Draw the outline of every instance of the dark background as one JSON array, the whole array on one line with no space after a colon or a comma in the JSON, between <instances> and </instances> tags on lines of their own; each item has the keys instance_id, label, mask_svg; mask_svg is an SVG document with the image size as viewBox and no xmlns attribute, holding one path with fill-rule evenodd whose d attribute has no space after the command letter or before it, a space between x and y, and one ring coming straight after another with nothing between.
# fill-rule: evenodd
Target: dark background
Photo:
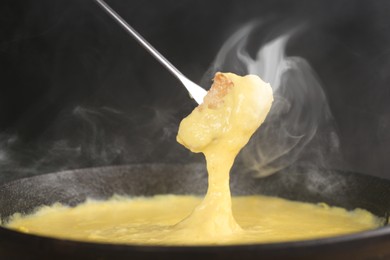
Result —
<instances>
[{"instance_id":1,"label":"dark background","mask_svg":"<svg viewBox=\"0 0 390 260\"><path fill-rule=\"evenodd\" d=\"M178 82L116 24L91 0L43 0L39 1L3 1L0 5L0 177L3 181L36 174L64 169L139 162L175 162L201 159L198 155L192 155L174 143L179 120L195 106ZM256 19L267 21L268 28L292 27L296 24L305 24L307 28L288 45L288 54L305 57L317 73L323 84L336 125L341 145L342 168L390 178L390 15L390 3L386 1L299 1L179 0L114 0L107 2L187 76L196 82L206 85L202 78L222 45L232 33L245 24Z\"/></svg>"}]
</instances>

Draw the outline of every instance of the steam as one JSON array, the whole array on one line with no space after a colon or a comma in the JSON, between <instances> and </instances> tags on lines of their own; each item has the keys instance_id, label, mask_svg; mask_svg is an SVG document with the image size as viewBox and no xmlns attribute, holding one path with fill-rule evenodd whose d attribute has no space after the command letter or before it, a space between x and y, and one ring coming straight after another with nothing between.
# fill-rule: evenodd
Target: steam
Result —
<instances>
[{"instance_id":1,"label":"steam","mask_svg":"<svg viewBox=\"0 0 390 260\"><path fill-rule=\"evenodd\" d=\"M65 108L36 141L28 142L16 133L0 133L0 166L2 173L2 181L60 170L112 165L118 165L138 163L176 163L203 162L202 157L191 153L176 143L175 137L180 120L195 104L188 102L188 107L178 108L177 104L187 97L176 95L177 101L161 103L161 98L142 107L117 109L112 107L92 107L81 105ZM257 37L256 30L262 26L258 23L250 23L239 30L224 44L205 78L209 81L217 71L229 71L241 74L256 74L272 85L274 93L274 102L268 117L238 158L239 162L244 163L244 168L258 176L266 176L292 165L303 164L309 169L317 167L329 167L331 155L337 154L339 143L325 95L318 78L304 58L288 56L285 51L291 38L303 28L298 28L285 33L280 33L269 40L261 39L261 45L252 52L250 47Z\"/></svg>"},{"instance_id":2,"label":"steam","mask_svg":"<svg viewBox=\"0 0 390 260\"><path fill-rule=\"evenodd\" d=\"M326 97L318 78L306 60L300 57L292 57L286 56L286 46L293 35L299 32L300 28L279 35L258 49L254 59L249 53L249 41L259 23L250 23L231 36L221 49L209 73L213 73L217 71L230 71L238 73L259 75L265 81L271 84L274 94L274 102L270 112L265 122L255 134L252 139L243 151L240 158L251 172L260 177L268 176L299 161L308 164L326 167L328 162L327 158L338 151L339 143L337 135L333 127L333 121Z\"/></svg>"},{"instance_id":3,"label":"steam","mask_svg":"<svg viewBox=\"0 0 390 260\"><path fill-rule=\"evenodd\" d=\"M176 163L187 159L184 149L173 149L180 146L176 144L175 138L180 116L175 115L178 111L171 108L159 107L144 107L130 111L122 111L109 107L97 107L77 106L69 110L64 111L55 121L51 122L51 126L39 140L28 144L19 136L15 133L9 134L4 133L0 134L0 157L1 181L8 181L13 179L51 172L72 169L103 166L145 163Z\"/></svg>"}]
</instances>

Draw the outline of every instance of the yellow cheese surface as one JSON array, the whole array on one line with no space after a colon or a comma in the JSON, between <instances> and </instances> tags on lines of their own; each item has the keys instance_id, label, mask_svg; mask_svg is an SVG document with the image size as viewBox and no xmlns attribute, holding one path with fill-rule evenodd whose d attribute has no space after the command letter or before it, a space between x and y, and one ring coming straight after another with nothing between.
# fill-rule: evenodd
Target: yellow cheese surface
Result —
<instances>
[{"instance_id":1,"label":"yellow cheese surface","mask_svg":"<svg viewBox=\"0 0 390 260\"><path fill-rule=\"evenodd\" d=\"M164 245L229 244L259 243L298 240L331 236L356 232L374 228L380 225L379 219L367 211L359 209L349 212L344 209L329 207L324 204L314 204L295 202L273 197L259 196L233 197L232 201L233 215L241 230L232 234L219 237L203 235L201 240L198 236L202 234L194 227L178 233L175 225L189 216L195 207L200 205L202 198L193 196L163 195L149 198L129 198L116 196L106 201L94 201L90 200L74 208L69 207L58 204L48 207L43 207L34 214L27 216L18 215L6 226L23 232L76 240L116 243Z\"/></svg>"}]
</instances>

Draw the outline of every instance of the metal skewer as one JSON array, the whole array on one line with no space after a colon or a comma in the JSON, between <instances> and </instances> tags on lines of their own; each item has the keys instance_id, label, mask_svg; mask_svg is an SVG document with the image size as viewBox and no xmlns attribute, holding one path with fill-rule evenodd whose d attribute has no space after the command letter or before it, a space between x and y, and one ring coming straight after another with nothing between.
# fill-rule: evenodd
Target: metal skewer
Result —
<instances>
[{"instance_id":1,"label":"metal skewer","mask_svg":"<svg viewBox=\"0 0 390 260\"><path fill-rule=\"evenodd\" d=\"M109 6L108 6L106 2L102 0L94 0L120 25L150 53L154 57L167 69L176 77L179 79L190 94L195 100L198 104L201 104L205 95L207 94L207 91L187 78L162 55L136 31L121 17Z\"/></svg>"}]
</instances>

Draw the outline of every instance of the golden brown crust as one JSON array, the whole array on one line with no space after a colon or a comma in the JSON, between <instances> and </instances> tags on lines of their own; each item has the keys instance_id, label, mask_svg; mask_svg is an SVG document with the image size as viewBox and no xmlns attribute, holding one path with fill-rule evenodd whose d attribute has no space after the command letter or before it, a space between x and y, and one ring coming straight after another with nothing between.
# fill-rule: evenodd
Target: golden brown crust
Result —
<instances>
[{"instance_id":1,"label":"golden brown crust","mask_svg":"<svg viewBox=\"0 0 390 260\"><path fill-rule=\"evenodd\" d=\"M215 76L213 82L214 80L213 84L205 97L203 102L199 107L199 109L201 109L205 106L206 106L210 109L214 109L218 108L222 103L223 105L223 99L226 94L232 89L234 85L232 80L227 77L227 76L220 72L217 72Z\"/></svg>"}]
</instances>

